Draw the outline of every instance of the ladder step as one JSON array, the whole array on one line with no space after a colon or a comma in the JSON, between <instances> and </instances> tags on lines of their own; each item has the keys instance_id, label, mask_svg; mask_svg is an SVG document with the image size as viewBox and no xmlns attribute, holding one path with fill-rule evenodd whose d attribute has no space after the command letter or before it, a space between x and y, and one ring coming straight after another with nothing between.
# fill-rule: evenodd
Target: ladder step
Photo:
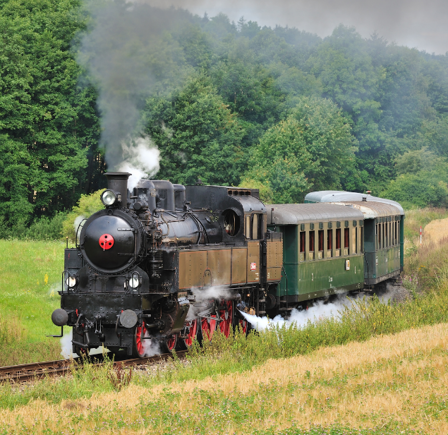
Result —
<instances>
[{"instance_id":1,"label":"ladder step","mask_svg":"<svg viewBox=\"0 0 448 435\"><path fill-rule=\"evenodd\" d=\"M294 309L293 307L283 307L278 309L280 310L278 311L290 311Z\"/></svg>"},{"instance_id":2,"label":"ladder step","mask_svg":"<svg viewBox=\"0 0 448 435\"><path fill-rule=\"evenodd\" d=\"M261 299L260 298L259 303L264 303L267 301L265 299Z\"/></svg>"}]
</instances>

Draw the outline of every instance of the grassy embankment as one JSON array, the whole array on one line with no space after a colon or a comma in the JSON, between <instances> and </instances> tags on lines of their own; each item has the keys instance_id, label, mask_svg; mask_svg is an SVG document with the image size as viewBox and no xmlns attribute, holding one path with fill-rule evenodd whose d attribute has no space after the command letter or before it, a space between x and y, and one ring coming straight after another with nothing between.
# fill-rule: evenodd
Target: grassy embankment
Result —
<instances>
[{"instance_id":1,"label":"grassy embankment","mask_svg":"<svg viewBox=\"0 0 448 435\"><path fill-rule=\"evenodd\" d=\"M60 357L60 340L44 337L48 334L58 334L60 330L51 323L51 313L59 305L59 296L57 291L60 287L63 264L63 242L12 241L0 240L0 366L56 359Z\"/></svg>"},{"instance_id":2,"label":"grassy embankment","mask_svg":"<svg viewBox=\"0 0 448 435\"><path fill-rule=\"evenodd\" d=\"M415 296L401 305L382 305L375 299L358 302L344 313L340 322L328 319L299 330L288 328L250 336L246 339L239 334L229 340L218 339L192 356L187 366L177 363L152 375L134 375L128 386L113 381L114 372L109 366L98 370L88 368L62 380L47 380L19 390L6 386L0 387L0 407L5 409L0 416L5 433L50 433L54 432L85 433L97 430L106 433L272 433L284 429L291 433L303 433L293 425L306 429L313 425L324 425L328 432L323 432L319 427L311 428L311 433L349 433L347 427L362 427L352 433L378 434L417 431L428 433L446 433L445 423L448 417L446 370L448 336L447 325L428 327L448 321L448 244L417 249L407 260L407 285Z\"/></svg>"},{"instance_id":3,"label":"grassy embankment","mask_svg":"<svg viewBox=\"0 0 448 435\"><path fill-rule=\"evenodd\" d=\"M34 387L46 400L36 399L27 406L0 410L0 433L11 434L45 433L86 434L90 433L151 434L320 434L374 434L378 435L411 433L448 434L447 410L448 380L448 324L442 324L385 336L378 336L364 343L354 342L343 346L322 348L308 355L268 361L246 372L235 374L218 374L199 380L193 379L183 382L152 382L148 375L137 377L120 391L113 391L106 369L75 374L73 380L64 379L53 383L53 389L57 391L53 400L40 384ZM77 388L83 391L90 382L97 386L97 393L88 398L78 397Z\"/></svg>"}]
</instances>

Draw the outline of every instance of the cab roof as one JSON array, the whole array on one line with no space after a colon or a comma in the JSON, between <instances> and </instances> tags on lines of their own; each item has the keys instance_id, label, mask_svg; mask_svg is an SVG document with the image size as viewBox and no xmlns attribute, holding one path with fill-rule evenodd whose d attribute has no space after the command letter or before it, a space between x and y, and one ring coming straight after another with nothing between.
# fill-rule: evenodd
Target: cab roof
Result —
<instances>
[{"instance_id":1,"label":"cab roof","mask_svg":"<svg viewBox=\"0 0 448 435\"><path fill-rule=\"evenodd\" d=\"M315 191L317 192L312 192L306 195L305 199L305 203L333 203L356 204L359 202L364 204L369 203L379 203L391 205L397 209L398 213L395 210L392 214L393 209L390 209L392 215L401 214L399 215L404 215L404 211L402 207L398 202L391 200L377 197L367 194L353 192L337 191Z\"/></svg>"},{"instance_id":2,"label":"cab roof","mask_svg":"<svg viewBox=\"0 0 448 435\"><path fill-rule=\"evenodd\" d=\"M289 225L296 225L300 223L320 221L351 220L364 220L364 215L361 211L354 208L350 205L334 204L274 204L266 206L268 211L268 224Z\"/></svg>"}]
</instances>

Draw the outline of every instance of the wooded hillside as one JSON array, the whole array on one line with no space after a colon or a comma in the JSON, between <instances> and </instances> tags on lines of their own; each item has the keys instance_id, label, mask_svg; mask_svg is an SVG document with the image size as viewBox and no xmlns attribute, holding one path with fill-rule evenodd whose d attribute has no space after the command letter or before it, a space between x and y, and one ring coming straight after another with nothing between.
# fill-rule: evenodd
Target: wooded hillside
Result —
<instances>
[{"instance_id":1,"label":"wooded hillside","mask_svg":"<svg viewBox=\"0 0 448 435\"><path fill-rule=\"evenodd\" d=\"M259 187L265 200L277 202L299 202L308 191L320 189L372 190L374 194L398 200L406 206L445 206L448 201L448 56L437 56L389 43L376 34L365 40L354 29L341 26L325 39L293 28L262 28L255 22L243 20L233 24L225 15L197 17L185 11L159 11L143 5L131 9L123 2L115 2L124 15L141 27L159 24L151 41L145 40L143 31L128 35L130 51L144 58L144 64L152 78L151 89L140 92L138 131L149 135L161 154L159 178L193 185L199 176L204 183ZM0 218L5 226L28 225L36 219L70 209L83 193L93 192L104 185L102 174L106 168L100 142L101 129L97 83L77 59L83 32L91 30L93 19L80 0L0 0Z\"/></svg>"}]
</instances>

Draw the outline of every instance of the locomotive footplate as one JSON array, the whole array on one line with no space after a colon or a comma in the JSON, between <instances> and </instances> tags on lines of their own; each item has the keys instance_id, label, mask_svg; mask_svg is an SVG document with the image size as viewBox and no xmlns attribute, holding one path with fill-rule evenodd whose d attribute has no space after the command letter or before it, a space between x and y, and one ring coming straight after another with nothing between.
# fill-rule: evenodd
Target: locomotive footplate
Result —
<instances>
[{"instance_id":1,"label":"locomotive footplate","mask_svg":"<svg viewBox=\"0 0 448 435\"><path fill-rule=\"evenodd\" d=\"M86 349L91 348L97 348L103 345L107 348L112 351L120 349L126 349L129 356L131 356L134 343L134 339L135 333L134 329L117 328L117 330L113 327L106 327L102 330L104 335L102 339L99 335L94 334L93 330L85 332L73 329L73 351L78 354L78 349L82 348Z\"/></svg>"},{"instance_id":2,"label":"locomotive footplate","mask_svg":"<svg viewBox=\"0 0 448 435\"><path fill-rule=\"evenodd\" d=\"M78 319L78 316L82 314L84 318L92 322L96 320L101 320L102 324L108 324L115 325L118 316L125 310L133 310L140 319L142 313L141 300L141 296L137 294L133 295L132 294L90 293L84 294L63 294L61 297L61 307L69 312L69 326L75 325Z\"/></svg>"}]
</instances>

